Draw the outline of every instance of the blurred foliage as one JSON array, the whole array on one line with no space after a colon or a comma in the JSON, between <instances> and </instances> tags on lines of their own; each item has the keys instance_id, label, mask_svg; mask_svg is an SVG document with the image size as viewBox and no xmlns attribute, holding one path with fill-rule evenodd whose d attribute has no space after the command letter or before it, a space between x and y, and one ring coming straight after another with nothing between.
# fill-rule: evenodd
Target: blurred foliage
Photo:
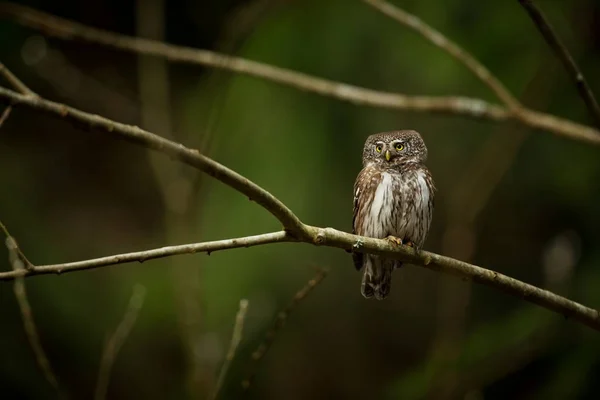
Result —
<instances>
[{"instance_id":1,"label":"blurred foliage","mask_svg":"<svg viewBox=\"0 0 600 400\"><path fill-rule=\"evenodd\" d=\"M243 340L221 398L239 398L251 353L260 344L273 319L313 274L312 264L331 268L331 274L293 313L258 368L250 398L322 399L329 398L596 398L600 392L597 333L491 289L461 285L458 293L467 293L466 309L444 308L446 278L411 266L395 273L392 295L384 302L365 301L359 293L360 277L345 252L303 245L281 244L183 257L27 280L28 292L43 343L63 388L74 398L92 397L102 346L122 316L135 282L149 289L140 317L117 359L108 392L110 398L188 398L193 393L209 394L226 351L240 297L250 302ZM429 165L439 189L433 226L426 248L439 253L451 212L449 200L458 183L478 167L471 163L485 143L499 135L513 135L517 127L453 116L391 111L356 106L260 80L188 65L170 65L171 108L154 112L170 114L176 139L198 148L209 137L208 154L277 195L307 223L350 230L352 188L365 136L378 131L410 127L422 132L429 148ZM280 228L267 212L217 181L202 178L189 211L177 217L168 210L144 149L25 110L16 110L0 131L0 215L33 263L62 262L174 244L255 234ZM202 2L180 1L166 2L166 40L172 43L215 49L330 79L377 89L412 94L473 96L496 102L492 93L455 60L413 33L359 1L237 0ZM552 290L595 308L599 306L600 160L597 148L542 132L530 132L477 220L472 262ZM555 71L527 101L542 111L590 124L584 104L518 2L477 2L449 0L441 4L406 0L393 3L415 14L472 53L520 97L534 78ZM49 98L127 123L140 124L136 56L93 45L48 39L7 19L0 21L0 59L34 90ZM0 362L0 398L53 398L53 392L40 374L25 337L10 282L0 284L2 358ZM539 2L594 88L600 94L600 9L594 0ZM136 12L146 2L61 0L19 2L81 23L134 35ZM196 305L199 335L182 312L182 301ZM445 333L443 320L456 321L463 333L457 337ZM201 363L206 377L195 385L190 363ZM196 285L197 293L181 286L175 268ZM193 182L198 172L185 169L180 174ZM502 161L503 147L494 155Z\"/></svg>"}]
</instances>

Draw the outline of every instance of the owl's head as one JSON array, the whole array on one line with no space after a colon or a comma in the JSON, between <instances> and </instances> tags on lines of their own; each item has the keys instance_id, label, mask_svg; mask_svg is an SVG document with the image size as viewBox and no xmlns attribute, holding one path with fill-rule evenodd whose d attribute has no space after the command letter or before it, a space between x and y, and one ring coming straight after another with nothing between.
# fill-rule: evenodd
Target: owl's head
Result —
<instances>
[{"instance_id":1,"label":"owl's head","mask_svg":"<svg viewBox=\"0 0 600 400\"><path fill-rule=\"evenodd\" d=\"M392 166L404 164L409 162L422 163L426 161L427 157L427 149L423 140L419 133L413 130L402 130L398 131L383 132L371 135L366 140L363 152L363 167L370 163L375 163Z\"/></svg>"}]
</instances>

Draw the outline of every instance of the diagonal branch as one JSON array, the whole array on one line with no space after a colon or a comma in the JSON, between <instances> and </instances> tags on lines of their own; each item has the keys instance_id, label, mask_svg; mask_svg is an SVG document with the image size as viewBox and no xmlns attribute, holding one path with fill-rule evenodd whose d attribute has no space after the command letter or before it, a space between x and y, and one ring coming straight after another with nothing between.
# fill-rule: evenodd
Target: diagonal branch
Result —
<instances>
[{"instance_id":1,"label":"diagonal branch","mask_svg":"<svg viewBox=\"0 0 600 400\"><path fill-rule=\"evenodd\" d=\"M36 361L45 378L58 394L59 398L65 397L60 388L58 381L42 345L40 337L33 316L32 310L27 295L24 278L20 277L15 279L14 284L14 292L20 311L23 322L24 330L31 348L35 356ZM5 226L0 222L1 227L6 236L5 242L9 255L9 261L15 273L19 273L31 267L30 263L23 255L15 239L9 233Z\"/></svg>"},{"instance_id":2,"label":"diagonal branch","mask_svg":"<svg viewBox=\"0 0 600 400\"><path fill-rule=\"evenodd\" d=\"M31 90L10 71L4 64L0 62L0 75L16 90L24 95L28 95L35 96L36 94ZM9 104L4 110L0 116L0 128L1 128L12 112L12 108Z\"/></svg>"},{"instance_id":3,"label":"diagonal branch","mask_svg":"<svg viewBox=\"0 0 600 400\"><path fill-rule=\"evenodd\" d=\"M239 310L236 316L233 332L228 351L223 365L219 373L219 376L213 392L209 400L216 400L223 385L232 362L235 356L243 335L243 328L249 303L246 299L240 300Z\"/></svg>"},{"instance_id":4,"label":"diagonal branch","mask_svg":"<svg viewBox=\"0 0 600 400\"><path fill-rule=\"evenodd\" d=\"M439 48L445 51L468 68L472 73L494 92L499 99L510 109L516 110L521 107L520 103L496 77L483 65L469 53L463 49L440 32L430 26L414 15L407 12L400 8L382 0L363 0L364 2L403 25L412 29Z\"/></svg>"},{"instance_id":5,"label":"diagonal branch","mask_svg":"<svg viewBox=\"0 0 600 400\"><path fill-rule=\"evenodd\" d=\"M566 69L571 78L574 82L580 95L584 101L588 109L596 124L600 127L600 108L590 87L568 50L560 40L543 13L535 4L532 0L519 0L519 3L523 6L546 41Z\"/></svg>"},{"instance_id":6,"label":"diagonal branch","mask_svg":"<svg viewBox=\"0 0 600 400\"><path fill-rule=\"evenodd\" d=\"M0 75L3 76L6 81L19 92L25 95L33 96L37 96L35 92L34 92L29 88L9 70L4 64L0 62Z\"/></svg>"},{"instance_id":7,"label":"diagonal branch","mask_svg":"<svg viewBox=\"0 0 600 400\"><path fill-rule=\"evenodd\" d=\"M111 370L117 355L134 326L144 302L146 293L146 288L138 284L133 287L133 292L124 315L121 321L111 336L106 343L102 355L101 360L94 397L95 400L102 400L106 398L110 377Z\"/></svg>"},{"instance_id":8,"label":"diagonal branch","mask_svg":"<svg viewBox=\"0 0 600 400\"><path fill-rule=\"evenodd\" d=\"M144 262L149 260L168 257L177 255L201 253L205 252L209 254L215 251L232 249L236 248L249 247L273 243L288 242L296 241L289 234L284 231L280 231L266 234L237 238L207 242L164 247L150 250L121 254L75 262L67 263L43 265L37 265L25 270L5 272L0 272L0 281L8 281L20 277L27 277L36 275L57 274L90 269L135 262Z\"/></svg>"},{"instance_id":9,"label":"diagonal branch","mask_svg":"<svg viewBox=\"0 0 600 400\"><path fill-rule=\"evenodd\" d=\"M25 26L41 31L47 35L67 40L76 40L104 45L111 48L134 53L163 57L172 62L201 65L247 75L347 102L379 108L420 112L452 114L495 121L504 121L513 120L531 128L543 130L572 139L600 145L600 132L594 128L522 107L517 113L475 98L455 96L412 96L396 93L378 91L320 78L291 70L242 58L229 56L212 51L172 45L158 41L132 37L94 28L19 5L3 2L0 6L0 17L6 16Z\"/></svg>"},{"instance_id":10,"label":"diagonal branch","mask_svg":"<svg viewBox=\"0 0 600 400\"><path fill-rule=\"evenodd\" d=\"M280 242L293 241L382 255L436 271L461 277L497 289L571 318L600 331L600 315L597 311L555 294L490 270L437 254L422 251L416 252L410 247L393 245L387 240L357 236L330 228L313 227L302 223L283 203L257 184L194 150L136 127L119 123L41 98L22 95L0 87L0 102L41 112L64 119L85 128L129 140L141 146L161 152L198 169L224 183L255 201L281 221L286 230L263 235L183 246L176 246L147 251L147 258L143 252L125 254L74 263L45 266L32 266L27 270L0 273L0 280L11 280L18 277L78 270L172 255Z\"/></svg>"},{"instance_id":11,"label":"diagonal branch","mask_svg":"<svg viewBox=\"0 0 600 400\"><path fill-rule=\"evenodd\" d=\"M0 128L1 128L10 115L12 111L12 107L11 106L7 106L4 110L0 116Z\"/></svg>"},{"instance_id":12,"label":"diagonal branch","mask_svg":"<svg viewBox=\"0 0 600 400\"><path fill-rule=\"evenodd\" d=\"M256 371L256 365L260 362L272 345L278 332L284 327L291 312L312 292L315 287L321 283L328 273L327 269L318 267L315 276L309 280L307 284L300 289L294 296L288 305L282 311L278 312L276 317L271 327L267 332L263 341L251 355L252 365L250 371L242 382L242 386L245 390L249 389L253 381Z\"/></svg>"},{"instance_id":13,"label":"diagonal branch","mask_svg":"<svg viewBox=\"0 0 600 400\"><path fill-rule=\"evenodd\" d=\"M37 97L22 95L0 87L0 102L13 106L23 106L47 113L65 118L72 122L96 131L108 132L117 132L120 137L173 157L184 163L194 167L217 179L247 196L274 215L290 233L301 237L305 234L303 225L295 214L278 199L264 189L228 168L194 150L146 131L138 127L115 122L100 116L83 112L65 105L53 102Z\"/></svg>"}]
</instances>

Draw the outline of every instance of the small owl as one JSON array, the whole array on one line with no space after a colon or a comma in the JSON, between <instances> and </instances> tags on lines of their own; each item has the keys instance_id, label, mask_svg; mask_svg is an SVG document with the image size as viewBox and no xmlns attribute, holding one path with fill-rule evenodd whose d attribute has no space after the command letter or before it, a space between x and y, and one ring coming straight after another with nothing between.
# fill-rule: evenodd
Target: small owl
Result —
<instances>
[{"instance_id":1,"label":"small owl","mask_svg":"<svg viewBox=\"0 0 600 400\"><path fill-rule=\"evenodd\" d=\"M430 227L434 205L434 197L435 187L430 173L424 164L427 158L427 149L423 140L418 132L411 130L402 130L375 134L368 137L363 150L363 168L358 175L354 187L353 233L358 235L379 238L386 238L398 244L402 243L420 249L423 245ZM361 291L364 298L384 299L390 292L392 271L402 265L400 261L369 254L353 253L353 262L358 271L364 267Z\"/></svg>"}]
</instances>

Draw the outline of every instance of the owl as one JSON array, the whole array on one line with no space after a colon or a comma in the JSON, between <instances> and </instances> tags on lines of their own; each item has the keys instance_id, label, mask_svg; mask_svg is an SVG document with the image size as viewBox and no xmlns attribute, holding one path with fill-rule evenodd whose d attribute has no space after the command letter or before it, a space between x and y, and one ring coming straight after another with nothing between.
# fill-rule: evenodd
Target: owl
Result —
<instances>
[{"instance_id":1,"label":"owl","mask_svg":"<svg viewBox=\"0 0 600 400\"><path fill-rule=\"evenodd\" d=\"M397 244L403 244L411 246L418 250L423 246L430 227L434 205L434 197L435 187L430 173L424 164L427 158L427 149L423 140L419 133L413 130L401 130L374 134L368 137L365 143L362 157L363 167L356 179L354 187L353 233L358 235L379 238L385 238ZM360 293L366 298L384 299L390 292L392 271L402 265L400 261L376 255L353 252L354 266L359 270L364 269Z\"/></svg>"}]
</instances>

